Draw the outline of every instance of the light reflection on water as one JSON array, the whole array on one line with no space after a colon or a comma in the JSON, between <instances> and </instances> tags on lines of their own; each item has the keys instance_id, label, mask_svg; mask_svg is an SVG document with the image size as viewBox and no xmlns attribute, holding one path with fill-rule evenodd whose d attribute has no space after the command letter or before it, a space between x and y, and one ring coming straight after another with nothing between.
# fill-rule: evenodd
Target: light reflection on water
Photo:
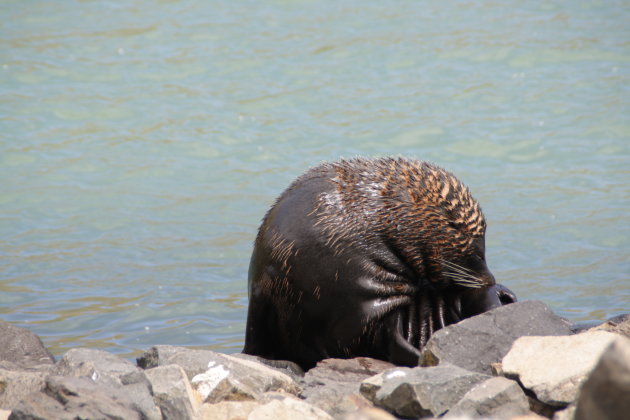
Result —
<instances>
[{"instance_id":1,"label":"light reflection on water","mask_svg":"<svg viewBox=\"0 0 630 420\"><path fill-rule=\"evenodd\" d=\"M150 2L140 1L98 3L4 2L0 58L0 319L33 328L56 355L76 346L98 347L129 356L156 343L201 346L232 352L242 346L247 299L246 278L251 244L265 210L296 175L320 161L360 155L405 155L433 161L458 174L481 203L488 220L488 260L495 277L515 291L520 299L541 299L572 321L604 319L630 309L630 170L630 131L628 99L628 10L622 2L588 3L527 2L432 4L386 1L369 5L353 1L337 7L321 2Z\"/></svg>"}]
</instances>

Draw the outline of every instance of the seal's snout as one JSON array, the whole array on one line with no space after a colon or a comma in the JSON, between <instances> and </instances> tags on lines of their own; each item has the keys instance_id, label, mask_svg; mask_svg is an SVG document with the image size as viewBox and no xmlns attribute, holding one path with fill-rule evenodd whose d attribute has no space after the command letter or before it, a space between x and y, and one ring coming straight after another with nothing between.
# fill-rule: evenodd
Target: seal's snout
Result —
<instances>
[{"instance_id":1,"label":"seal's snout","mask_svg":"<svg viewBox=\"0 0 630 420\"><path fill-rule=\"evenodd\" d=\"M462 318L470 317L507 304L513 303L517 301L516 295L509 289L501 284L495 284L491 286L470 290L463 293L461 297L462 307Z\"/></svg>"},{"instance_id":2,"label":"seal's snout","mask_svg":"<svg viewBox=\"0 0 630 420\"><path fill-rule=\"evenodd\" d=\"M497 295L502 305L506 305L508 304L517 302L517 298L515 294L509 289L501 284L497 284Z\"/></svg>"}]
</instances>

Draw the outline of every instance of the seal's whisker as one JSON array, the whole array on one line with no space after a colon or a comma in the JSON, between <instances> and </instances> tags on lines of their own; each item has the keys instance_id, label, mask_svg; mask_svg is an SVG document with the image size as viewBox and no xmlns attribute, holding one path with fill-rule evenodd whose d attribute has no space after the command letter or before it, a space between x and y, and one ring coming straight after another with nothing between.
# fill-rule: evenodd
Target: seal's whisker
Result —
<instances>
[{"instance_id":1,"label":"seal's whisker","mask_svg":"<svg viewBox=\"0 0 630 420\"><path fill-rule=\"evenodd\" d=\"M464 267L455 263L451 261L443 260L442 258L441 262L447 267L459 272L462 272L474 274L474 271L466 267Z\"/></svg>"},{"instance_id":2,"label":"seal's whisker","mask_svg":"<svg viewBox=\"0 0 630 420\"><path fill-rule=\"evenodd\" d=\"M468 287L481 287L483 283L482 279L476 276L471 275L467 273L463 274L462 273L445 271L443 273L444 277L450 278L459 284L464 285Z\"/></svg>"}]
</instances>

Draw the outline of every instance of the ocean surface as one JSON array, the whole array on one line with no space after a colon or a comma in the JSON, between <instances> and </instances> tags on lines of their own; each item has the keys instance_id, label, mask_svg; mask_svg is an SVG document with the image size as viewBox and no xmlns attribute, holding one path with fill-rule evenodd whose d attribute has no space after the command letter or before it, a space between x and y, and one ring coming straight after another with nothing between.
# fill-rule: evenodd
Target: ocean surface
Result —
<instances>
[{"instance_id":1,"label":"ocean surface","mask_svg":"<svg viewBox=\"0 0 630 420\"><path fill-rule=\"evenodd\" d=\"M513 290L521 300L540 299L573 322L597 321L630 311L630 9L628 1L478 1L430 2L393 0L328 2L324 1L42 1L3 0L0 9L0 319L34 330L56 356L76 346L101 348L130 358L154 344L195 346L228 352L242 349L247 303L247 273L253 240L265 211L290 181L312 165L344 157L393 155L429 160L455 173L472 191L488 218L487 259L496 279Z\"/></svg>"}]
</instances>

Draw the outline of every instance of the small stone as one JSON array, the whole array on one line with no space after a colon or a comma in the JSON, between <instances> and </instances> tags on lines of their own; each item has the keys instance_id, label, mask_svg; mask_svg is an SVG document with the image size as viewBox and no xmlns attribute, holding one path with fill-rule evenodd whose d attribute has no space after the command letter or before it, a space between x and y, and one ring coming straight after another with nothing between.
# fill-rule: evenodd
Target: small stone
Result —
<instances>
[{"instance_id":1,"label":"small stone","mask_svg":"<svg viewBox=\"0 0 630 420\"><path fill-rule=\"evenodd\" d=\"M435 367L405 369L401 368L392 369L379 374L379 378L370 378L361 389L365 396L379 406L396 415L405 417L440 416L453 406L471 389L478 384L490 378L490 376L475 372L468 371L453 365L445 364ZM382 380L382 386L378 386Z\"/></svg>"},{"instance_id":2,"label":"small stone","mask_svg":"<svg viewBox=\"0 0 630 420\"><path fill-rule=\"evenodd\" d=\"M492 363L490 364L491 372L493 376L503 376L503 368L501 363L497 362L498 363Z\"/></svg>"},{"instance_id":3,"label":"small stone","mask_svg":"<svg viewBox=\"0 0 630 420\"><path fill-rule=\"evenodd\" d=\"M439 330L433 334L422 351L421 366L434 366L443 362L447 362L469 370L487 374L491 374L490 364L500 362L517 338L523 336L571 335L571 328L570 323L554 314L548 306L538 301L524 301L503 306L448 326Z\"/></svg>"},{"instance_id":4,"label":"small stone","mask_svg":"<svg viewBox=\"0 0 630 420\"><path fill-rule=\"evenodd\" d=\"M596 331L561 337L522 337L516 340L510 351L502 360L504 374L508 377L516 379L527 389L531 390L536 396L538 400L555 407L564 407L575 400L580 386L594 367L601 355L610 343L619 337L615 334L603 331Z\"/></svg>"},{"instance_id":5,"label":"small stone","mask_svg":"<svg viewBox=\"0 0 630 420\"><path fill-rule=\"evenodd\" d=\"M155 400L161 411L164 420L168 420L189 419L196 418L199 406L199 402L183 369L176 365L165 365L146 370L145 373L152 386Z\"/></svg>"},{"instance_id":6,"label":"small stone","mask_svg":"<svg viewBox=\"0 0 630 420\"><path fill-rule=\"evenodd\" d=\"M630 340L620 337L608 346L580 390L575 413L575 420L600 419L620 420L627 419L630 412Z\"/></svg>"},{"instance_id":7,"label":"small stone","mask_svg":"<svg viewBox=\"0 0 630 420\"><path fill-rule=\"evenodd\" d=\"M42 364L47 365L55 363L55 359L45 347L38 336L34 333L24 328L18 327L0 320L0 343L3 343L0 347L0 361L8 361L23 367L31 367Z\"/></svg>"},{"instance_id":8,"label":"small stone","mask_svg":"<svg viewBox=\"0 0 630 420\"><path fill-rule=\"evenodd\" d=\"M297 400L291 398L287 398L283 400L274 400L255 409L248 415L247 420L293 420L297 419L304 420L333 420L332 416L320 409L303 401Z\"/></svg>"},{"instance_id":9,"label":"small stone","mask_svg":"<svg viewBox=\"0 0 630 420\"><path fill-rule=\"evenodd\" d=\"M489 418L511 418L517 416L524 415L529 413L529 402L524 392L516 382L502 377L493 377L477 385L465 394L447 413L443 418L454 418L464 416Z\"/></svg>"}]
</instances>

